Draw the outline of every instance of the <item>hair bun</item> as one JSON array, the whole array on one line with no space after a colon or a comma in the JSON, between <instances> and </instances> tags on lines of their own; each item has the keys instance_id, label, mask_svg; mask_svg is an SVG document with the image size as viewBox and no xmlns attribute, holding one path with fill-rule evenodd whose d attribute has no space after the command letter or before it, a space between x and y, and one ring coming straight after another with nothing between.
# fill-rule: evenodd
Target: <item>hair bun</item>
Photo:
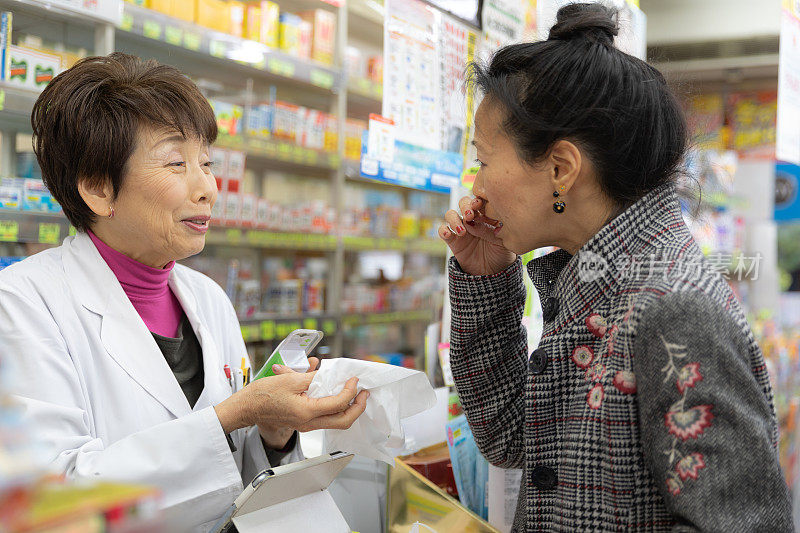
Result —
<instances>
[{"instance_id":1,"label":"hair bun","mask_svg":"<svg viewBox=\"0 0 800 533\"><path fill-rule=\"evenodd\" d=\"M614 37L619 33L618 16L618 10L599 3L574 3L563 6L558 10L556 22L549 31L549 40L567 40L584 39L613 47Z\"/></svg>"}]
</instances>

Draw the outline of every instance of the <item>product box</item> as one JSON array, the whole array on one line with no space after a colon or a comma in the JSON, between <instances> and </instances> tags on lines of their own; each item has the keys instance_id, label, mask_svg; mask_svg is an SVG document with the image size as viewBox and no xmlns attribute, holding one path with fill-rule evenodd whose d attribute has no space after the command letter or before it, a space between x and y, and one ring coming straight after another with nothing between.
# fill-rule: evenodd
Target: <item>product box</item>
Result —
<instances>
[{"instance_id":1,"label":"product box","mask_svg":"<svg viewBox=\"0 0 800 533\"><path fill-rule=\"evenodd\" d=\"M369 57L367 68L368 78L376 83L383 83L383 57L379 55Z\"/></svg>"},{"instance_id":2,"label":"product box","mask_svg":"<svg viewBox=\"0 0 800 533\"><path fill-rule=\"evenodd\" d=\"M273 129L272 134L277 138L292 142L297 142L300 119L302 115L302 110L300 106L279 101L276 101L273 108Z\"/></svg>"},{"instance_id":3,"label":"product box","mask_svg":"<svg viewBox=\"0 0 800 533\"><path fill-rule=\"evenodd\" d=\"M196 4L195 12L196 18L195 22L199 25L221 32L226 33L230 31L230 8L229 3L222 0L196 0Z\"/></svg>"},{"instance_id":4,"label":"product box","mask_svg":"<svg viewBox=\"0 0 800 533\"><path fill-rule=\"evenodd\" d=\"M264 229L268 228L269 224L269 215L270 205L269 201L263 198L258 198L257 201L256 228Z\"/></svg>"},{"instance_id":5,"label":"product box","mask_svg":"<svg viewBox=\"0 0 800 533\"><path fill-rule=\"evenodd\" d=\"M256 137L265 138L269 138L272 128L272 119L273 109L271 105L265 104L259 104L251 107L248 113L245 130L246 135Z\"/></svg>"},{"instance_id":6,"label":"product box","mask_svg":"<svg viewBox=\"0 0 800 533\"><path fill-rule=\"evenodd\" d=\"M10 84L35 90L42 90L62 69L61 60L59 56L20 46L8 45L7 50L6 79Z\"/></svg>"},{"instance_id":7,"label":"product box","mask_svg":"<svg viewBox=\"0 0 800 533\"><path fill-rule=\"evenodd\" d=\"M302 19L298 16L294 14L285 12L280 14L279 18L280 30L280 49L288 54L298 56L300 48L300 37Z\"/></svg>"},{"instance_id":8,"label":"product box","mask_svg":"<svg viewBox=\"0 0 800 533\"><path fill-rule=\"evenodd\" d=\"M246 153L238 150L228 150L228 160L227 177L229 181L235 181L240 184L244 178L246 159ZM238 192L238 184L237 188L234 192ZM229 186L227 190L232 190Z\"/></svg>"},{"instance_id":9,"label":"product box","mask_svg":"<svg viewBox=\"0 0 800 533\"><path fill-rule=\"evenodd\" d=\"M211 214L211 220L212 224L217 224L224 223L225 217L226 200L225 198L226 194L224 190L220 189L217 194L217 199L212 207Z\"/></svg>"},{"instance_id":10,"label":"product box","mask_svg":"<svg viewBox=\"0 0 800 533\"><path fill-rule=\"evenodd\" d=\"M313 28L312 24L302 19L299 24L299 42L297 52L298 57L305 59L310 59L312 48L312 40Z\"/></svg>"},{"instance_id":11,"label":"product box","mask_svg":"<svg viewBox=\"0 0 800 533\"><path fill-rule=\"evenodd\" d=\"M240 129L241 125L240 123L243 116L243 108L237 105L215 100L208 100L214 112L220 134L227 135L237 135L241 133Z\"/></svg>"},{"instance_id":12,"label":"product box","mask_svg":"<svg viewBox=\"0 0 800 533\"><path fill-rule=\"evenodd\" d=\"M245 3L233 0L229 2L230 22L230 26L229 33L234 36L240 38L244 37L245 23L245 14L246 8Z\"/></svg>"},{"instance_id":13,"label":"product box","mask_svg":"<svg viewBox=\"0 0 800 533\"><path fill-rule=\"evenodd\" d=\"M367 130L367 125L366 121L354 119L347 119L345 125L345 158L353 160L360 160L362 147L361 146L363 132Z\"/></svg>"},{"instance_id":14,"label":"product box","mask_svg":"<svg viewBox=\"0 0 800 533\"><path fill-rule=\"evenodd\" d=\"M20 210L22 207L22 201L24 193L24 185L23 180L16 178L2 178L0 181L0 209L13 210Z\"/></svg>"},{"instance_id":15,"label":"product box","mask_svg":"<svg viewBox=\"0 0 800 533\"><path fill-rule=\"evenodd\" d=\"M325 114L325 124L323 148L325 151L332 152L336 152L338 149L338 120L336 116L331 114Z\"/></svg>"},{"instance_id":16,"label":"product box","mask_svg":"<svg viewBox=\"0 0 800 533\"><path fill-rule=\"evenodd\" d=\"M242 223L242 226L250 228L257 226L257 197L252 194L246 193L241 195L241 202L240 219Z\"/></svg>"},{"instance_id":17,"label":"product box","mask_svg":"<svg viewBox=\"0 0 800 533\"><path fill-rule=\"evenodd\" d=\"M327 122L326 113L311 109L306 109L302 119L302 131L301 144L308 148L320 150L324 148L325 134L325 127Z\"/></svg>"},{"instance_id":18,"label":"product box","mask_svg":"<svg viewBox=\"0 0 800 533\"><path fill-rule=\"evenodd\" d=\"M237 226L241 224L241 218L242 196L237 192L232 192L228 191L225 195L225 208L223 218L225 225L232 226Z\"/></svg>"},{"instance_id":19,"label":"product box","mask_svg":"<svg viewBox=\"0 0 800 533\"><path fill-rule=\"evenodd\" d=\"M245 3L244 19L243 28L244 38L250 40L259 41L261 37L261 25L262 11L259 3L253 2Z\"/></svg>"},{"instance_id":20,"label":"product box","mask_svg":"<svg viewBox=\"0 0 800 533\"><path fill-rule=\"evenodd\" d=\"M326 64L332 64L334 59L335 43L336 15L329 11L322 9L302 12L300 16L312 25L311 50L311 58L316 61Z\"/></svg>"},{"instance_id":21,"label":"product box","mask_svg":"<svg viewBox=\"0 0 800 533\"><path fill-rule=\"evenodd\" d=\"M57 213L61 211L61 207L55 200L42 181L37 179L24 179L23 184L22 207L22 211L32 211L52 213Z\"/></svg>"},{"instance_id":22,"label":"product box","mask_svg":"<svg viewBox=\"0 0 800 533\"><path fill-rule=\"evenodd\" d=\"M4 80L7 78L6 69L8 51L8 47L11 43L13 20L13 15L10 11L0 12L0 80Z\"/></svg>"},{"instance_id":23,"label":"product box","mask_svg":"<svg viewBox=\"0 0 800 533\"><path fill-rule=\"evenodd\" d=\"M275 2L269 1L260 1L261 15L261 22L260 37L259 41L269 47L278 49L280 45L280 8Z\"/></svg>"}]
</instances>

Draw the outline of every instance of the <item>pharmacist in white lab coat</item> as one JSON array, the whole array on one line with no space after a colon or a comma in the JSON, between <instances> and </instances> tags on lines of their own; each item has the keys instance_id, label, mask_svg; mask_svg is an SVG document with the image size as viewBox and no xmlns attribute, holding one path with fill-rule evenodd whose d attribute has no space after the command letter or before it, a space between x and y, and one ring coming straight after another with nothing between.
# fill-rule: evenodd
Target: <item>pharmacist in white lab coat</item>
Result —
<instances>
[{"instance_id":1,"label":"pharmacist in white lab coat","mask_svg":"<svg viewBox=\"0 0 800 533\"><path fill-rule=\"evenodd\" d=\"M296 431L349 427L366 407L366 391L357 395L354 379L339 396L312 401L303 394L313 376L280 369L277 376L258 380L236 391L223 367L238 368L246 352L235 313L224 292L210 278L174 262L202 251L216 189L208 150L218 131L211 107L191 81L173 68L121 54L84 60L55 78L40 96L33 110L34 144L45 182L78 232L61 246L40 253L0 272L0 354L13 370L13 389L26 417L49 448L53 466L71 479L128 481L158 486L171 529L208 529L260 469L302 458Z\"/></svg>"}]
</instances>

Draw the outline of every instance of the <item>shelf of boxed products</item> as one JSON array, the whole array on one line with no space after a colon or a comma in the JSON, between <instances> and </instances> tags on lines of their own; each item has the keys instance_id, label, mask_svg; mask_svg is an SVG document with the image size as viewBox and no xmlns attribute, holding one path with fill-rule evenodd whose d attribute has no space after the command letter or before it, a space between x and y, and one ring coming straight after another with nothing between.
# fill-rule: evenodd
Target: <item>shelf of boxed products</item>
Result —
<instances>
[{"instance_id":1,"label":"shelf of boxed products","mask_svg":"<svg viewBox=\"0 0 800 533\"><path fill-rule=\"evenodd\" d=\"M71 234L72 228L66 218L58 212L46 212L45 209L61 210L56 203L53 207L54 202L48 193L42 193L41 189L30 190L25 193L25 207L38 211L22 211L11 209L0 209L0 242L16 242L50 244L56 245L61 243L65 237ZM4 202L10 199L10 187L4 184L8 182L4 180L0 186L0 202ZM32 182L42 183L38 180L24 180Z\"/></svg>"},{"instance_id":2,"label":"shelf of boxed products","mask_svg":"<svg viewBox=\"0 0 800 533\"><path fill-rule=\"evenodd\" d=\"M91 26L98 23L105 24L114 16L110 13L98 8L97 2L92 3L88 2L76 2L69 0L55 0L51 1L35 0L0 0L0 11L23 12L32 14L43 19L49 19L64 22Z\"/></svg>"},{"instance_id":3,"label":"shelf of boxed products","mask_svg":"<svg viewBox=\"0 0 800 533\"><path fill-rule=\"evenodd\" d=\"M341 160L338 154L334 152L308 148L291 142L273 138L265 138L237 135L227 135L221 134L215 144L222 148L245 151L248 158L258 158L270 161L283 163L298 167L306 167L328 169L335 169L340 165Z\"/></svg>"},{"instance_id":4,"label":"shelf of boxed products","mask_svg":"<svg viewBox=\"0 0 800 533\"><path fill-rule=\"evenodd\" d=\"M330 314L324 314L311 316L307 315L285 316L270 314L258 314L253 316L239 319L243 337L246 342L265 342L283 339L292 331L298 329L308 329L319 330L329 337L338 333L338 317Z\"/></svg>"},{"instance_id":5,"label":"shelf of boxed products","mask_svg":"<svg viewBox=\"0 0 800 533\"><path fill-rule=\"evenodd\" d=\"M328 252L335 251L337 244L337 239L334 235L307 233L289 233L275 232L256 229L236 228L211 228L206 237L206 244L213 245L246 246L255 248L314 251Z\"/></svg>"},{"instance_id":6,"label":"shelf of boxed products","mask_svg":"<svg viewBox=\"0 0 800 533\"><path fill-rule=\"evenodd\" d=\"M179 10L171 16L162 12L125 2L123 14L119 29L128 33L194 53L205 55L220 60L221 67L231 60L251 69L253 74L262 73L285 81L332 91L341 85L341 72L328 65L278 50L278 37L277 18L275 19L276 27L271 30L275 46L271 47L259 42L223 32L221 24L230 24L222 15L215 16L210 8L201 9L191 2L187 3L193 9ZM212 2L223 7L228 4L224 2ZM183 20L177 16L184 16L193 20ZM206 26L217 27L212 29Z\"/></svg>"},{"instance_id":7,"label":"shelf of boxed products","mask_svg":"<svg viewBox=\"0 0 800 533\"><path fill-rule=\"evenodd\" d=\"M30 116L33 106L40 93L37 89L27 88L6 82L0 82L0 121L4 129L29 131L31 127Z\"/></svg>"}]
</instances>

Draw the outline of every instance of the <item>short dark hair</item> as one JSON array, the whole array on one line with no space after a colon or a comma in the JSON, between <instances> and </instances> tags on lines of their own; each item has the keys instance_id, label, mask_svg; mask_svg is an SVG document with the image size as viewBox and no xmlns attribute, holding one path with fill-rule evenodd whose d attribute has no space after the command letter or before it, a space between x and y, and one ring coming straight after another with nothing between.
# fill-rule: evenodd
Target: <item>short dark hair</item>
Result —
<instances>
[{"instance_id":1,"label":"short dark hair","mask_svg":"<svg viewBox=\"0 0 800 533\"><path fill-rule=\"evenodd\" d=\"M106 56L85 58L52 80L37 99L31 115L34 148L45 184L62 207L68 219L77 230L86 231L96 218L80 195L78 185L79 179L87 179L99 184L109 179L115 199L122 186L127 162L135 148L137 134L142 127L163 127L177 131L185 137L198 137L210 145L216 140L217 126L211 106L194 83L174 67L116 52Z\"/></svg>"},{"instance_id":2,"label":"short dark hair","mask_svg":"<svg viewBox=\"0 0 800 533\"><path fill-rule=\"evenodd\" d=\"M659 71L645 62L623 52L614 46L614 38L618 32L618 10L601 4L578 3L562 6L546 41L508 45L496 52L487 65L477 62L470 65L470 79L494 103L498 103L505 116L504 129L515 144L521 159L529 163L539 162L547 155L555 142L564 139L574 142L585 152L596 168L601 187L610 198L621 206L628 206L655 188L674 180L687 148L688 132L682 107Z\"/></svg>"}]
</instances>

